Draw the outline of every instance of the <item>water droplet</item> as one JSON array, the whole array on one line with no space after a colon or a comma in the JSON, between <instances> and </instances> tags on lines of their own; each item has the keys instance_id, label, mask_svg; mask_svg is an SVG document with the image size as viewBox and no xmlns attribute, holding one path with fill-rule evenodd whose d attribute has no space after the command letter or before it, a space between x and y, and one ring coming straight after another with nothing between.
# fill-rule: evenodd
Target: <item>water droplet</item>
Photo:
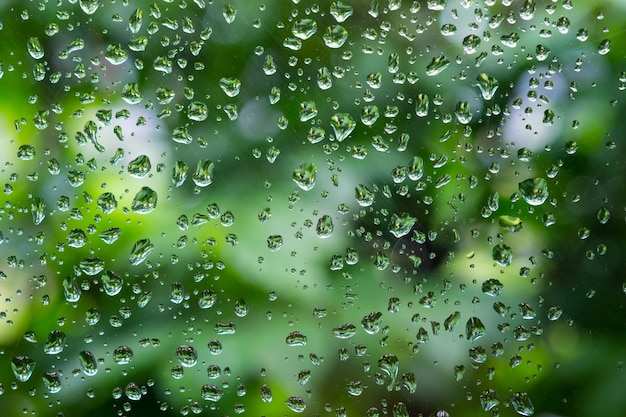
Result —
<instances>
[{"instance_id":1,"label":"water droplet","mask_svg":"<svg viewBox=\"0 0 626 417\"><path fill-rule=\"evenodd\" d=\"M185 297L184 288L183 284L179 282L173 282L170 287L169 298L171 302L175 304L179 304L183 302Z\"/></svg>"},{"instance_id":2,"label":"water droplet","mask_svg":"<svg viewBox=\"0 0 626 417\"><path fill-rule=\"evenodd\" d=\"M213 177L214 163L209 160L199 160L195 171L192 176L193 181L197 186L201 187L205 187L213 183Z\"/></svg>"},{"instance_id":3,"label":"water droplet","mask_svg":"<svg viewBox=\"0 0 626 417\"><path fill-rule=\"evenodd\" d=\"M306 408L306 404L303 398L296 396L290 396L285 402L286 406L291 410L295 412L300 413L304 412Z\"/></svg>"},{"instance_id":4,"label":"water droplet","mask_svg":"<svg viewBox=\"0 0 626 417\"><path fill-rule=\"evenodd\" d=\"M181 186L185 181L187 177L189 168L183 161L177 161L172 169L172 181L176 187Z\"/></svg>"},{"instance_id":5,"label":"water droplet","mask_svg":"<svg viewBox=\"0 0 626 417\"><path fill-rule=\"evenodd\" d=\"M231 78L225 77L220 79L219 84L224 93L229 97L235 97L239 94L241 86L240 80L236 78Z\"/></svg>"},{"instance_id":6,"label":"water droplet","mask_svg":"<svg viewBox=\"0 0 626 417\"><path fill-rule=\"evenodd\" d=\"M29 380L32 374L36 364L30 357L26 356L16 356L11 359L11 367L16 378L20 382L25 382Z\"/></svg>"},{"instance_id":7,"label":"water droplet","mask_svg":"<svg viewBox=\"0 0 626 417\"><path fill-rule=\"evenodd\" d=\"M521 392L517 392L512 395L511 399L511 403L515 411L519 414L523 416L529 417L534 414L534 408L529 397L527 393Z\"/></svg>"},{"instance_id":8,"label":"water droplet","mask_svg":"<svg viewBox=\"0 0 626 417\"><path fill-rule=\"evenodd\" d=\"M46 216L45 210L46 206L45 201L40 197L34 197L31 206L31 212L34 225L39 225L43 221Z\"/></svg>"},{"instance_id":9,"label":"water droplet","mask_svg":"<svg viewBox=\"0 0 626 417\"><path fill-rule=\"evenodd\" d=\"M228 24L232 24L236 18L237 10L232 7L231 5L227 4L225 4L223 12L223 16L225 20Z\"/></svg>"},{"instance_id":10,"label":"water droplet","mask_svg":"<svg viewBox=\"0 0 626 417\"><path fill-rule=\"evenodd\" d=\"M499 86L499 83L497 79L491 75L484 73L482 73L477 76L476 80L482 96L484 100L492 100Z\"/></svg>"},{"instance_id":11,"label":"water droplet","mask_svg":"<svg viewBox=\"0 0 626 417\"><path fill-rule=\"evenodd\" d=\"M485 327L481 320L476 317L471 317L466 324L466 338L471 342L473 342L480 338L484 336L486 332Z\"/></svg>"},{"instance_id":12,"label":"water droplet","mask_svg":"<svg viewBox=\"0 0 626 417\"><path fill-rule=\"evenodd\" d=\"M382 318L382 312L374 311L363 317L361 321L362 326L368 334L376 334L380 329L381 322Z\"/></svg>"},{"instance_id":13,"label":"water droplet","mask_svg":"<svg viewBox=\"0 0 626 417\"><path fill-rule=\"evenodd\" d=\"M66 337L64 333L59 330L54 330L49 334L45 343L44 344L43 349L46 354L54 355L62 352L65 347Z\"/></svg>"},{"instance_id":14,"label":"water droplet","mask_svg":"<svg viewBox=\"0 0 626 417\"><path fill-rule=\"evenodd\" d=\"M532 20L535 14L536 10L536 5L534 0L525 0L519 12L520 18L524 20Z\"/></svg>"},{"instance_id":15,"label":"water droplet","mask_svg":"<svg viewBox=\"0 0 626 417\"><path fill-rule=\"evenodd\" d=\"M326 30L323 36L324 43L327 47L336 49L344 45L346 41L348 36L348 32L343 26L339 25L330 25Z\"/></svg>"},{"instance_id":16,"label":"water droplet","mask_svg":"<svg viewBox=\"0 0 626 417\"><path fill-rule=\"evenodd\" d=\"M558 320L561 316L563 312L562 308L557 306L553 306L548 309L548 311L547 316L549 320L554 321Z\"/></svg>"},{"instance_id":17,"label":"water droplet","mask_svg":"<svg viewBox=\"0 0 626 417\"><path fill-rule=\"evenodd\" d=\"M485 281L484 281L482 285L482 292L486 294L494 297L499 295L502 291L503 285L499 280L495 279L489 279Z\"/></svg>"},{"instance_id":18,"label":"water droplet","mask_svg":"<svg viewBox=\"0 0 626 417\"><path fill-rule=\"evenodd\" d=\"M131 33L135 34L139 32L143 23L143 10L137 7L129 17L128 26L131 32Z\"/></svg>"},{"instance_id":19,"label":"water droplet","mask_svg":"<svg viewBox=\"0 0 626 417\"><path fill-rule=\"evenodd\" d=\"M511 232L516 232L522 229L523 224L519 217L510 216L506 215L503 215L498 218L499 225L504 229Z\"/></svg>"},{"instance_id":20,"label":"water droplet","mask_svg":"<svg viewBox=\"0 0 626 417\"><path fill-rule=\"evenodd\" d=\"M317 22L312 19L307 18L303 19L300 19L295 22L292 28L292 34L297 38L304 40L308 39L316 33L317 29Z\"/></svg>"},{"instance_id":21,"label":"water droplet","mask_svg":"<svg viewBox=\"0 0 626 417\"><path fill-rule=\"evenodd\" d=\"M314 187L316 178L317 169L317 165L313 163L302 163L298 168L294 170L292 177L293 179L299 187L306 191L310 190Z\"/></svg>"},{"instance_id":22,"label":"water droplet","mask_svg":"<svg viewBox=\"0 0 626 417\"><path fill-rule=\"evenodd\" d=\"M107 46L105 53L105 57L111 64L115 65L119 65L125 62L128 58L128 53L123 49L121 44L111 44Z\"/></svg>"},{"instance_id":23,"label":"water droplet","mask_svg":"<svg viewBox=\"0 0 626 417\"><path fill-rule=\"evenodd\" d=\"M460 319L461 317L461 313L457 311L455 311L447 317L444 321L444 329L447 331L453 331L456 325Z\"/></svg>"},{"instance_id":24,"label":"water droplet","mask_svg":"<svg viewBox=\"0 0 626 417\"><path fill-rule=\"evenodd\" d=\"M492 389L487 389L481 393L480 398L480 402L482 407L484 411L489 411L495 407L500 403L495 391Z\"/></svg>"},{"instance_id":25,"label":"water droplet","mask_svg":"<svg viewBox=\"0 0 626 417\"><path fill-rule=\"evenodd\" d=\"M311 101L305 101L300 103L299 110L299 119L301 122L305 122L315 117L318 113L315 102Z\"/></svg>"},{"instance_id":26,"label":"water droplet","mask_svg":"<svg viewBox=\"0 0 626 417\"><path fill-rule=\"evenodd\" d=\"M76 279L73 277L66 277L63 281L62 286L63 284L63 290L66 301L73 303L77 302L80 298L81 294L81 291L76 282Z\"/></svg>"},{"instance_id":27,"label":"water droplet","mask_svg":"<svg viewBox=\"0 0 626 417\"><path fill-rule=\"evenodd\" d=\"M44 54L44 50L43 47L40 42L39 38L35 37L30 37L27 42L27 48L28 52L33 59L39 59L43 58Z\"/></svg>"},{"instance_id":28,"label":"water droplet","mask_svg":"<svg viewBox=\"0 0 626 417\"><path fill-rule=\"evenodd\" d=\"M322 67L318 69L317 76L317 84L320 89L325 90L326 90L332 87L332 81L331 74L327 67Z\"/></svg>"},{"instance_id":29,"label":"water droplet","mask_svg":"<svg viewBox=\"0 0 626 417\"><path fill-rule=\"evenodd\" d=\"M186 345L182 345L177 348L176 353L177 359L182 366L187 367L192 367L196 365L198 360L198 355L196 351L193 347Z\"/></svg>"},{"instance_id":30,"label":"water droplet","mask_svg":"<svg viewBox=\"0 0 626 417\"><path fill-rule=\"evenodd\" d=\"M355 128L356 124L352 117L349 113L335 113L331 118L331 125L335 134L335 137L338 142L345 140Z\"/></svg>"},{"instance_id":31,"label":"water droplet","mask_svg":"<svg viewBox=\"0 0 626 417\"><path fill-rule=\"evenodd\" d=\"M318 237L323 238L327 238L331 236L333 232L334 228L333 224L332 217L328 215L323 215L317 222L316 230Z\"/></svg>"},{"instance_id":32,"label":"water droplet","mask_svg":"<svg viewBox=\"0 0 626 417\"><path fill-rule=\"evenodd\" d=\"M378 119L380 117L380 113L378 107L374 105L368 105L364 106L361 112L361 120L364 125L369 126L373 125Z\"/></svg>"},{"instance_id":33,"label":"water droplet","mask_svg":"<svg viewBox=\"0 0 626 417\"><path fill-rule=\"evenodd\" d=\"M605 55L609 53L610 51L611 46L612 42L607 39L603 39L599 44L597 49L599 54L601 55Z\"/></svg>"},{"instance_id":34,"label":"water droplet","mask_svg":"<svg viewBox=\"0 0 626 417\"><path fill-rule=\"evenodd\" d=\"M96 12L100 5L100 0L79 0L79 5L83 12L89 15L93 14Z\"/></svg>"},{"instance_id":35,"label":"water droplet","mask_svg":"<svg viewBox=\"0 0 626 417\"><path fill-rule=\"evenodd\" d=\"M222 346L221 342L215 339L211 339L208 343L208 347L209 351L212 355L217 355L221 354L222 350Z\"/></svg>"},{"instance_id":36,"label":"water droplet","mask_svg":"<svg viewBox=\"0 0 626 417\"><path fill-rule=\"evenodd\" d=\"M214 385L206 384L201 387L201 397L205 400L215 402L219 401L223 395L223 391L218 387Z\"/></svg>"},{"instance_id":37,"label":"water droplet","mask_svg":"<svg viewBox=\"0 0 626 417\"><path fill-rule=\"evenodd\" d=\"M59 373L54 371L44 373L43 378L42 376L44 387L47 389L49 393L54 394L60 392L62 387L61 382L61 377Z\"/></svg>"},{"instance_id":38,"label":"water droplet","mask_svg":"<svg viewBox=\"0 0 626 417\"><path fill-rule=\"evenodd\" d=\"M392 391L396 380L399 368L399 361L395 354L384 354L378 361L378 365L387 376L387 387L388 391Z\"/></svg>"},{"instance_id":39,"label":"water droplet","mask_svg":"<svg viewBox=\"0 0 626 417\"><path fill-rule=\"evenodd\" d=\"M476 35L472 34L465 37L462 42L463 47L465 54L471 55L472 54L476 53L481 43L481 38Z\"/></svg>"},{"instance_id":40,"label":"water droplet","mask_svg":"<svg viewBox=\"0 0 626 417\"><path fill-rule=\"evenodd\" d=\"M129 104L139 104L143 100L143 96L139 89L139 85L136 83L128 83L124 85L124 86L120 95L125 102Z\"/></svg>"},{"instance_id":41,"label":"water droplet","mask_svg":"<svg viewBox=\"0 0 626 417\"><path fill-rule=\"evenodd\" d=\"M112 271L108 270L101 275L101 280L102 288L106 294L110 296L114 296L120 293L123 287L123 280L121 276Z\"/></svg>"},{"instance_id":42,"label":"water droplet","mask_svg":"<svg viewBox=\"0 0 626 417\"><path fill-rule=\"evenodd\" d=\"M34 147L30 145L21 145L18 150L17 155L18 158L25 161L34 159L36 152Z\"/></svg>"},{"instance_id":43,"label":"water droplet","mask_svg":"<svg viewBox=\"0 0 626 417\"><path fill-rule=\"evenodd\" d=\"M130 175L137 178L142 178L146 176L150 172L151 168L151 163L149 157L145 155L140 155L131 161L128 165L127 169Z\"/></svg>"},{"instance_id":44,"label":"water droplet","mask_svg":"<svg viewBox=\"0 0 626 417\"><path fill-rule=\"evenodd\" d=\"M355 187L355 197L360 206L366 207L371 205L374 201L375 197L374 193L369 190L365 185L360 184Z\"/></svg>"},{"instance_id":45,"label":"water droplet","mask_svg":"<svg viewBox=\"0 0 626 417\"><path fill-rule=\"evenodd\" d=\"M208 115L208 108L206 104L202 102L198 101L194 101L188 105L186 114L189 119L195 121L203 121L207 119Z\"/></svg>"},{"instance_id":46,"label":"water droplet","mask_svg":"<svg viewBox=\"0 0 626 417\"><path fill-rule=\"evenodd\" d=\"M236 330L236 325L232 322L218 322L215 326L215 330L218 335L226 335L235 334Z\"/></svg>"},{"instance_id":47,"label":"water droplet","mask_svg":"<svg viewBox=\"0 0 626 417\"><path fill-rule=\"evenodd\" d=\"M531 178L519 183L519 190L523 198L527 203L531 205L536 206L540 205L544 203L548 197L548 188L546 180L543 178Z\"/></svg>"},{"instance_id":48,"label":"water droplet","mask_svg":"<svg viewBox=\"0 0 626 417\"><path fill-rule=\"evenodd\" d=\"M118 240L120 235L121 235L122 230L119 228L109 228L101 232L99 236L101 240L108 244L111 244Z\"/></svg>"},{"instance_id":49,"label":"water droplet","mask_svg":"<svg viewBox=\"0 0 626 417\"><path fill-rule=\"evenodd\" d=\"M347 393L353 396L359 396L363 393L364 387L362 382L360 381L351 381L347 383Z\"/></svg>"},{"instance_id":50,"label":"water droplet","mask_svg":"<svg viewBox=\"0 0 626 417\"><path fill-rule=\"evenodd\" d=\"M283 243L283 239L281 235L272 235L267 238L267 245L271 252L272 251L276 251L280 249L282 247Z\"/></svg>"},{"instance_id":51,"label":"water droplet","mask_svg":"<svg viewBox=\"0 0 626 417\"><path fill-rule=\"evenodd\" d=\"M267 384L263 384L260 389L260 392L261 398L264 403L268 403L272 401L272 392L270 388Z\"/></svg>"},{"instance_id":52,"label":"water droplet","mask_svg":"<svg viewBox=\"0 0 626 417\"><path fill-rule=\"evenodd\" d=\"M509 246L505 244L499 244L495 245L492 251L492 259L498 264L502 266L508 266L512 263L513 251Z\"/></svg>"},{"instance_id":53,"label":"water droplet","mask_svg":"<svg viewBox=\"0 0 626 417\"><path fill-rule=\"evenodd\" d=\"M121 365L128 364L133 360L134 354L131 348L125 345L121 345L114 350L113 354L113 358L116 363Z\"/></svg>"},{"instance_id":54,"label":"water droplet","mask_svg":"<svg viewBox=\"0 0 626 417\"><path fill-rule=\"evenodd\" d=\"M440 56L434 57L430 63L426 68L426 74L429 76L435 76L439 74L443 71L449 66L450 62L442 53Z\"/></svg>"},{"instance_id":55,"label":"water droplet","mask_svg":"<svg viewBox=\"0 0 626 417\"><path fill-rule=\"evenodd\" d=\"M89 351L81 351L79 354L79 358L82 370L84 374L88 376L92 376L96 375L98 371L98 367L96 359L93 353Z\"/></svg>"},{"instance_id":56,"label":"water droplet","mask_svg":"<svg viewBox=\"0 0 626 417\"><path fill-rule=\"evenodd\" d=\"M396 238L400 238L408 234L416 222L417 219L404 212L399 214L394 213L391 217L389 226L389 230Z\"/></svg>"},{"instance_id":57,"label":"water droplet","mask_svg":"<svg viewBox=\"0 0 626 417\"><path fill-rule=\"evenodd\" d=\"M131 206L132 211L142 214L146 214L152 212L156 208L158 196L156 192L150 188L143 186L133 199Z\"/></svg>"},{"instance_id":58,"label":"water droplet","mask_svg":"<svg viewBox=\"0 0 626 417\"><path fill-rule=\"evenodd\" d=\"M347 339L352 337L356 334L357 330L356 326L350 323L346 323L344 324L333 328L332 332L335 337L341 339Z\"/></svg>"},{"instance_id":59,"label":"water droplet","mask_svg":"<svg viewBox=\"0 0 626 417\"><path fill-rule=\"evenodd\" d=\"M298 331L293 331L287 336L286 341L287 345L290 346L294 347L299 346L305 346L307 342L307 337L302 333Z\"/></svg>"},{"instance_id":60,"label":"water droplet","mask_svg":"<svg viewBox=\"0 0 626 417\"><path fill-rule=\"evenodd\" d=\"M134 266L138 265L144 261L154 249L154 246L147 237L146 239L141 239L134 243L129 256L129 260L130 264Z\"/></svg>"}]
</instances>

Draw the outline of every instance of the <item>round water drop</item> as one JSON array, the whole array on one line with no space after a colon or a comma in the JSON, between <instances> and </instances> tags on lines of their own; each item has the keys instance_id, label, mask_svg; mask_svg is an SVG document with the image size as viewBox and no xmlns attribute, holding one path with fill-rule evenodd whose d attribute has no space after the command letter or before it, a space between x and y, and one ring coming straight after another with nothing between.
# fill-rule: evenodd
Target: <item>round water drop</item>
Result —
<instances>
[{"instance_id":1,"label":"round water drop","mask_svg":"<svg viewBox=\"0 0 626 417\"><path fill-rule=\"evenodd\" d=\"M221 354L222 350L222 345L220 341L215 339L211 339L208 343L208 347L209 351L212 355L217 355Z\"/></svg>"},{"instance_id":2,"label":"round water drop","mask_svg":"<svg viewBox=\"0 0 626 417\"><path fill-rule=\"evenodd\" d=\"M549 320L554 321L558 320L561 316L563 312L562 308L557 306L553 306L548 309L548 311L547 316Z\"/></svg>"},{"instance_id":3,"label":"round water drop","mask_svg":"<svg viewBox=\"0 0 626 417\"><path fill-rule=\"evenodd\" d=\"M343 26L339 25L332 25L327 28L323 36L324 43L327 47L335 49L343 46L346 41L348 36L348 32Z\"/></svg>"},{"instance_id":4,"label":"round water drop","mask_svg":"<svg viewBox=\"0 0 626 417\"><path fill-rule=\"evenodd\" d=\"M198 101L194 101L188 105L187 110L187 116L190 120L197 121L202 121L207 119L208 115L208 108L206 104L202 102Z\"/></svg>"},{"instance_id":5,"label":"round water drop","mask_svg":"<svg viewBox=\"0 0 626 417\"><path fill-rule=\"evenodd\" d=\"M291 410L295 412L300 413L304 412L306 408L306 404L303 398L302 398L298 396L290 396L285 402L287 407Z\"/></svg>"},{"instance_id":6,"label":"round water drop","mask_svg":"<svg viewBox=\"0 0 626 417\"><path fill-rule=\"evenodd\" d=\"M11 368L16 379L20 382L25 382L29 380L32 374L36 364L30 357L26 356L16 356L11 359Z\"/></svg>"},{"instance_id":7,"label":"round water drop","mask_svg":"<svg viewBox=\"0 0 626 417\"><path fill-rule=\"evenodd\" d=\"M180 364L184 367L192 367L196 365L198 360L198 355L196 350L191 346L186 345L182 345L177 348L176 353L176 357Z\"/></svg>"},{"instance_id":8,"label":"round water drop","mask_svg":"<svg viewBox=\"0 0 626 417\"><path fill-rule=\"evenodd\" d=\"M121 365L128 364L131 362L134 356L133 350L129 346L121 345L114 350L113 354L113 358L116 363Z\"/></svg>"},{"instance_id":9,"label":"round water drop","mask_svg":"<svg viewBox=\"0 0 626 417\"><path fill-rule=\"evenodd\" d=\"M529 204L534 206L538 206L542 204L547 200L548 196L548 188L546 180L543 178L530 178L526 180L519 183L519 190L524 200Z\"/></svg>"},{"instance_id":10,"label":"round water drop","mask_svg":"<svg viewBox=\"0 0 626 417\"><path fill-rule=\"evenodd\" d=\"M508 245L504 244L499 244L493 247L492 254L492 259L498 264L502 266L508 266L511 264L513 255L512 249Z\"/></svg>"},{"instance_id":11,"label":"round water drop","mask_svg":"<svg viewBox=\"0 0 626 417\"><path fill-rule=\"evenodd\" d=\"M152 212L156 208L158 196L155 191L148 187L144 186L135 196L132 202L131 207L132 211L138 213L142 214L146 214Z\"/></svg>"},{"instance_id":12,"label":"round water drop","mask_svg":"<svg viewBox=\"0 0 626 417\"><path fill-rule=\"evenodd\" d=\"M111 64L115 65L119 65L125 62L128 58L128 53L123 49L121 44L110 44L106 49L105 53L105 57Z\"/></svg>"},{"instance_id":13,"label":"round water drop","mask_svg":"<svg viewBox=\"0 0 626 417\"><path fill-rule=\"evenodd\" d=\"M136 401L140 400L142 396L142 392L140 388L136 383L132 382L131 382L129 383L128 383L124 391L124 392L126 396L129 400Z\"/></svg>"}]
</instances>

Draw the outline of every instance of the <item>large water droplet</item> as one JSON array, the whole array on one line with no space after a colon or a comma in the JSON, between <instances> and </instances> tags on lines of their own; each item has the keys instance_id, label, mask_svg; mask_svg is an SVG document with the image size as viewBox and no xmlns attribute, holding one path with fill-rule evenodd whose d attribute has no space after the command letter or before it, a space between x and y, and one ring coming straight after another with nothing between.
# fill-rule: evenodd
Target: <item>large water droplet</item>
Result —
<instances>
[{"instance_id":1,"label":"large water droplet","mask_svg":"<svg viewBox=\"0 0 626 417\"><path fill-rule=\"evenodd\" d=\"M293 179L299 187L306 191L310 190L314 187L316 178L317 169L317 165L314 163L302 163L298 168L294 170L292 177Z\"/></svg>"},{"instance_id":2,"label":"large water droplet","mask_svg":"<svg viewBox=\"0 0 626 417\"><path fill-rule=\"evenodd\" d=\"M130 175L137 178L142 178L149 174L151 167L151 163L149 157L145 155L140 155L131 161L128 165L127 169Z\"/></svg>"},{"instance_id":3,"label":"large water droplet","mask_svg":"<svg viewBox=\"0 0 626 417\"><path fill-rule=\"evenodd\" d=\"M143 262L154 249L154 245L150 241L151 240L147 238L141 239L134 243L129 256L129 261L133 266L138 265Z\"/></svg>"},{"instance_id":4,"label":"large water droplet","mask_svg":"<svg viewBox=\"0 0 626 417\"><path fill-rule=\"evenodd\" d=\"M231 78L225 77L220 79L219 84L221 88L226 95L230 97L234 97L238 95L240 91L241 85L240 79L235 78Z\"/></svg>"},{"instance_id":5,"label":"large water droplet","mask_svg":"<svg viewBox=\"0 0 626 417\"><path fill-rule=\"evenodd\" d=\"M97 360L92 352L88 351L81 351L79 354L79 358L82 370L85 375L89 376L93 376L97 374L98 370Z\"/></svg>"},{"instance_id":6,"label":"large water droplet","mask_svg":"<svg viewBox=\"0 0 626 417\"><path fill-rule=\"evenodd\" d=\"M527 203L531 205L536 206L540 205L544 203L548 197L548 188L546 180L543 178L530 178L526 180L519 183L519 190L523 198Z\"/></svg>"},{"instance_id":7,"label":"large water droplet","mask_svg":"<svg viewBox=\"0 0 626 417\"><path fill-rule=\"evenodd\" d=\"M32 374L36 364L30 357L26 356L16 356L11 359L11 367L14 374L16 378L19 382L24 382L28 381Z\"/></svg>"},{"instance_id":8,"label":"large water droplet","mask_svg":"<svg viewBox=\"0 0 626 417\"><path fill-rule=\"evenodd\" d=\"M128 53L123 48L121 44L111 44L107 46L105 53L105 57L111 64L115 65L119 65L125 62L128 58Z\"/></svg>"},{"instance_id":9,"label":"large water droplet","mask_svg":"<svg viewBox=\"0 0 626 417\"><path fill-rule=\"evenodd\" d=\"M389 231L397 238L403 237L408 234L416 222L418 220L407 213L403 212L404 213L396 214L397 213L392 214L389 226Z\"/></svg>"},{"instance_id":10,"label":"large water droplet","mask_svg":"<svg viewBox=\"0 0 626 417\"><path fill-rule=\"evenodd\" d=\"M44 54L44 50L42 45L41 44L39 38L35 37L32 37L28 39L27 44L27 48L28 52L33 59L39 59L43 58Z\"/></svg>"},{"instance_id":11,"label":"large water droplet","mask_svg":"<svg viewBox=\"0 0 626 417\"><path fill-rule=\"evenodd\" d=\"M66 337L64 333L59 330L54 330L49 334L45 343L44 344L43 349L46 354L54 355L62 352L65 347Z\"/></svg>"},{"instance_id":12,"label":"large water droplet","mask_svg":"<svg viewBox=\"0 0 626 417\"><path fill-rule=\"evenodd\" d=\"M466 324L466 338L471 342L473 342L480 338L484 336L486 332L485 327L481 320L477 317L471 317Z\"/></svg>"},{"instance_id":13,"label":"large water droplet","mask_svg":"<svg viewBox=\"0 0 626 417\"><path fill-rule=\"evenodd\" d=\"M184 345L180 345L176 351L176 355L177 359L182 366L187 367L192 367L196 365L198 360L198 355L196 350L192 346Z\"/></svg>"},{"instance_id":14,"label":"large water droplet","mask_svg":"<svg viewBox=\"0 0 626 417\"><path fill-rule=\"evenodd\" d=\"M333 232L334 228L333 224L332 217L328 215L324 215L318 220L316 228L317 235L321 238L327 238L331 236Z\"/></svg>"},{"instance_id":15,"label":"large water droplet","mask_svg":"<svg viewBox=\"0 0 626 417\"><path fill-rule=\"evenodd\" d=\"M511 399L511 403L515 411L519 414L526 417L531 417L534 413L534 408L529 397L527 393L523 392L517 392L512 395Z\"/></svg>"},{"instance_id":16,"label":"large water droplet","mask_svg":"<svg viewBox=\"0 0 626 417\"><path fill-rule=\"evenodd\" d=\"M304 412L306 408L306 404L303 398L302 398L298 396L290 396L285 402L286 406L291 410L295 412L300 413Z\"/></svg>"},{"instance_id":17,"label":"large water droplet","mask_svg":"<svg viewBox=\"0 0 626 417\"><path fill-rule=\"evenodd\" d=\"M317 22L312 19L306 18L304 19L297 20L294 24L292 28L292 34L296 37L300 39L305 40L309 38L315 34L317 30Z\"/></svg>"},{"instance_id":18,"label":"large water droplet","mask_svg":"<svg viewBox=\"0 0 626 417\"><path fill-rule=\"evenodd\" d=\"M330 25L326 30L323 36L324 44L330 48L339 48L344 45L346 41L348 36L348 32L343 26L339 25Z\"/></svg>"},{"instance_id":19,"label":"large water droplet","mask_svg":"<svg viewBox=\"0 0 626 417\"><path fill-rule=\"evenodd\" d=\"M156 192L150 188L144 186L135 196L132 202L131 207L132 211L142 214L146 214L152 212L156 208L158 196Z\"/></svg>"}]
</instances>

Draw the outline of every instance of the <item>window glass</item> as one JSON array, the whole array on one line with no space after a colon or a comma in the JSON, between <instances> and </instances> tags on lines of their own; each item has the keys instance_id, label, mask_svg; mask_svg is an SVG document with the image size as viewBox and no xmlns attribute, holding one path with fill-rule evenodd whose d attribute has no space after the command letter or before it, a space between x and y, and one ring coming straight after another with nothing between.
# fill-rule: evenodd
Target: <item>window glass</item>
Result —
<instances>
[{"instance_id":1,"label":"window glass","mask_svg":"<svg viewBox=\"0 0 626 417\"><path fill-rule=\"evenodd\" d=\"M336 416L625 416L624 363L624 243L626 211L624 176L625 4L620 0L356 0L311 2L304 0L5 0L0 3L0 108L2 204L0 211L0 405L7 416L279 415Z\"/></svg>"}]
</instances>

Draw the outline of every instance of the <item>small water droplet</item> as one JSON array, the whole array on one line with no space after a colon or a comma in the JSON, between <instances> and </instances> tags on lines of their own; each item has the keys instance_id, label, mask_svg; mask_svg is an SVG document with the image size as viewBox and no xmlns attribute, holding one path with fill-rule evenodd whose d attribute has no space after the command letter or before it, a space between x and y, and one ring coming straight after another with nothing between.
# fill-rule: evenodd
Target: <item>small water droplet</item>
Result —
<instances>
[{"instance_id":1,"label":"small water droplet","mask_svg":"<svg viewBox=\"0 0 626 417\"><path fill-rule=\"evenodd\" d=\"M286 406L291 410L297 413L301 413L305 411L306 407L306 403L305 403L304 399L298 396L290 396L285 402Z\"/></svg>"},{"instance_id":2,"label":"small water droplet","mask_svg":"<svg viewBox=\"0 0 626 417\"><path fill-rule=\"evenodd\" d=\"M89 15L94 14L100 6L100 0L79 0L79 5L83 12Z\"/></svg>"},{"instance_id":3,"label":"small water droplet","mask_svg":"<svg viewBox=\"0 0 626 417\"><path fill-rule=\"evenodd\" d=\"M286 341L287 345L290 346L294 347L301 346L305 346L307 342L307 337L302 333L298 331L293 331L287 336Z\"/></svg>"},{"instance_id":4,"label":"small water droplet","mask_svg":"<svg viewBox=\"0 0 626 417\"><path fill-rule=\"evenodd\" d=\"M341 339L347 339L352 337L356 334L357 330L356 326L350 323L346 323L344 324L333 328L332 332L335 337Z\"/></svg>"},{"instance_id":5,"label":"small water droplet","mask_svg":"<svg viewBox=\"0 0 626 417\"><path fill-rule=\"evenodd\" d=\"M132 360L134 356L133 350L129 346L121 345L114 350L113 354L113 358L116 363L122 365L129 364Z\"/></svg>"},{"instance_id":6,"label":"small water droplet","mask_svg":"<svg viewBox=\"0 0 626 417\"><path fill-rule=\"evenodd\" d=\"M187 367L192 367L196 365L198 360L198 355L196 350L192 346L184 345L180 345L176 351L176 355L177 359L182 366Z\"/></svg>"}]
</instances>

